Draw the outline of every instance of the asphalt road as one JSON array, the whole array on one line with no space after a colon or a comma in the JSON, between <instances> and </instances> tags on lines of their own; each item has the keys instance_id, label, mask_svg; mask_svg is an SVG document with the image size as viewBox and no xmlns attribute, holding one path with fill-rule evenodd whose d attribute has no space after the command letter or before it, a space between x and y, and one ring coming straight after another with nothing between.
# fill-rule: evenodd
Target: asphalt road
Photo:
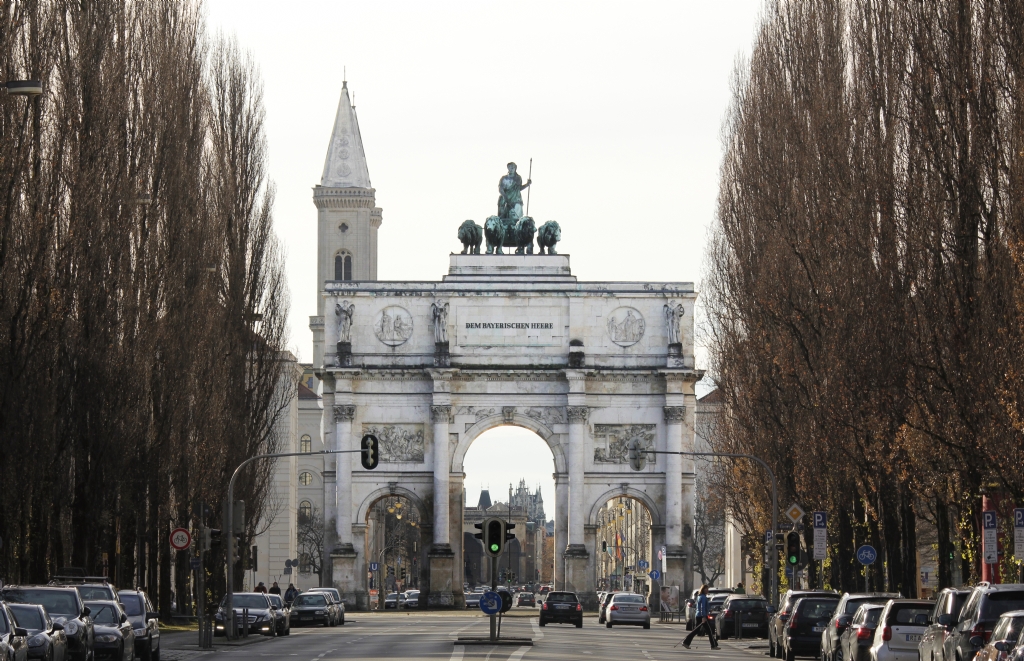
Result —
<instances>
[{"instance_id":1,"label":"asphalt road","mask_svg":"<svg viewBox=\"0 0 1024 661\"><path fill-rule=\"evenodd\" d=\"M485 617L475 614L433 613L372 614L350 612L345 626L330 628L295 628L289 637L266 639L240 647L220 647L214 652L200 652L180 635L169 637L162 658L167 661L201 658L251 660L256 658L289 659L300 661L329 661L337 659L400 659L404 661L566 661L580 659L591 661L676 661L690 659L714 659L724 661L750 661L766 659L766 643L723 641L721 650L711 651L705 638L697 637L690 650L674 646L687 632L679 625L662 625L654 622L650 630L634 627L608 628L597 624L596 617L585 617L583 628L550 624L541 630L535 617L511 617L503 620L502 636L533 638L534 646L454 645L458 636L487 636L489 624Z\"/></svg>"}]
</instances>

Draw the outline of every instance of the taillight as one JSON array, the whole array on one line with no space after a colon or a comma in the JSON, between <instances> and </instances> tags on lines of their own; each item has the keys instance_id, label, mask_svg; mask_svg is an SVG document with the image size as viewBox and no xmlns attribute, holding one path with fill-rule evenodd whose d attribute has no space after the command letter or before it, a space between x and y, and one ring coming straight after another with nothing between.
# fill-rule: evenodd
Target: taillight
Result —
<instances>
[{"instance_id":1,"label":"taillight","mask_svg":"<svg viewBox=\"0 0 1024 661\"><path fill-rule=\"evenodd\" d=\"M882 638L885 642L891 640L892 636L892 631L890 626L884 626L882 634Z\"/></svg>"},{"instance_id":2,"label":"taillight","mask_svg":"<svg viewBox=\"0 0 1024 661\"><path fill-rule=\"evenodd\" d=\"M789 621L789 628L792 629L796 629L798 618L796 613L794 613Z\"/></svg>"},{"instance_id":3,"label":"taillight","mask_svg":"<svg viewBox=\"0 0 1024 661\"><path fill-rule=\"evenodd\" d=\"M548 609L548 605L547 602L543 602L542 605L542 610L546 610Z\"/></svg>"},{"instance_id":4,"label":"taillight","mask_svg":"<svg viewBox=\"0 0 1024 661\"><path fill-rule=\"evenodd\" d=\"M615 605L611 605L609 609L610 610L618 610L618 607Z\"/></svg>"},{"instance_id":5,"label":"taillight","mask_svg":"<svg viewBox=\"0 0 1024 661\"><path fill-rule=\"evenodd\" d=\"M723 617L729 617L730 615L730 609L725 609L722 613Z\"/></svg>"},{"instance_id":6,"label":"taillight","mask_svg":"<svg viewBox=\"0 0 1024 661\"><path fill-rule=\"evenodd\" d=\"M639 610L642 612L647 612L648 610L649 609L645 606L641 606Z\"/></svg>"},{"instance_id":7,"label":"taillight","mask_svg":"<svg viewBox=\"0 0 1024 661\"><path fill-rule=\"evenodd\" d=\"M857 632L857 640L867 640L871 638L874 631L866 627L858 627Z\"/></svg>"},{"instance_id":8,"label":"taillight","mask_svg":"<svg viewBox=\"0 0 1024 661\"><path fill-rule=\"evenodd\" d=\"M582 605L578 603L576 607L577 612L578 611L582 611Z\"/></svg>"}]
</instances>

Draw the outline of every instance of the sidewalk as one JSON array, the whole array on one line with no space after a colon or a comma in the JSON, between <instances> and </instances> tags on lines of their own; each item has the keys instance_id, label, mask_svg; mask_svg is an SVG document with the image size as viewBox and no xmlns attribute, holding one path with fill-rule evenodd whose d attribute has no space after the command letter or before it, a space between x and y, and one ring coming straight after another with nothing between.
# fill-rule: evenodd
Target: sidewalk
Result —
<instances>
[{"instance_id":1,"label":"sidewalk","mask_svg":"<svg viewBox=\"0 0 1024 661\"><path fill-rule=\"evenodd\" d=\"M161 661L184 661L215 653L220 650L256 644L268 640L269 637L255 634L233 641L229 641L224 637L214 637L214 650L200 650L198 643L198 631L185 631L183 632L167 632L161 634Z\"/></svg>"}]
</instances>

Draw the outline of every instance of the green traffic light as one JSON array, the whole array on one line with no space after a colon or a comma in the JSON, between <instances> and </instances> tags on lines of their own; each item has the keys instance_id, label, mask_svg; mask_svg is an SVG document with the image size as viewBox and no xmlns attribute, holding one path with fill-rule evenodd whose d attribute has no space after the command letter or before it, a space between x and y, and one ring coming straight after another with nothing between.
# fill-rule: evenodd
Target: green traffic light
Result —
<instances>
[{"instance_id":1,"label":"green traffic light","mask_svg":"<svg viewBox=\"0 0 1024 661\"><path fill-rule=\"evenodd\" d=\"M496 552L499 550L499 546L496 544L491 543L490 548L492 552Z\"/></svg>"},{"instance_id":2,"label":"green traffic light","mask_svg":"<svg viewBox=\"0 0 1024 661\"><path fill-rule=\"evenodd\" d=\"M789 563L792 564L797 564L798 561L796 557L794 556L790 556L789 559Z\"/></svg>"}]
</instances>

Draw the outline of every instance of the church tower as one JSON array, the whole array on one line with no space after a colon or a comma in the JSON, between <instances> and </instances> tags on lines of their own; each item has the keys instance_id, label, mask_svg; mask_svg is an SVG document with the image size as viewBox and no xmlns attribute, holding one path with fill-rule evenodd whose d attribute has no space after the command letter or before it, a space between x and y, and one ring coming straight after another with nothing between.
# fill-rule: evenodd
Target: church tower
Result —
<instances>
[{"instance_id":1,"label":"church tower","mask_svg":"<svg viewBox=\"0 0 1024 661\"><path fill-rule=\"evenodd\" d=\"M382 222L382 209L375 206L375 191L371 186L365 154L355 110L345 81L343 85L331 138L328 147L321 182L314 188L313 200L318 212L317 316L309 318L314 337L314 365L322 365L324 353L324 299L318 295L326 281L373 281L377 279L377 231Z\"/></svg>"}]
</instances>

